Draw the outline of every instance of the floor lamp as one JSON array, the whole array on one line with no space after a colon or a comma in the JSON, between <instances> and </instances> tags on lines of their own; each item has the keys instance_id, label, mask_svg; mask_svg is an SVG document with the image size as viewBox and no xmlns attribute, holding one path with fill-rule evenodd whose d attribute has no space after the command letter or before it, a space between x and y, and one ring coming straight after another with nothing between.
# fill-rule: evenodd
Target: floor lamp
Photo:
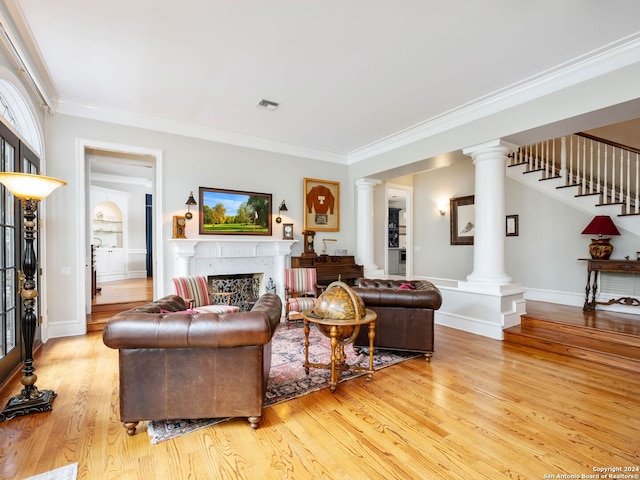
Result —
<instances>
[{"instance_id":1,"label":"floor lamp","mask_svg":"<svg viewBox=\"0 0 640 480\"><path fill-rule=\"evenodd\" d=\"M37 379L33 365L33 345L37 322L37 316L35 312L35 302L38 295L36 287L35 276L38 269L36 252L34 248L34 234L36 230L36 225L35 221L38 202L46 197L56 188L66 184L64 180L39 175L9 172L0 172L0 181L16 198L20 199L24 215L24 234L25 246L22 267L24 278L24 282L20 291L23 304L23 313L21 321L23 339L25 350L25 359L23 363L22 391L17 395L11 398L0 415L0 421L22 415L48 411L52 409L51 403L56 394L51 390L38 390L35 384Z\"/></svg>"}]
</instances>

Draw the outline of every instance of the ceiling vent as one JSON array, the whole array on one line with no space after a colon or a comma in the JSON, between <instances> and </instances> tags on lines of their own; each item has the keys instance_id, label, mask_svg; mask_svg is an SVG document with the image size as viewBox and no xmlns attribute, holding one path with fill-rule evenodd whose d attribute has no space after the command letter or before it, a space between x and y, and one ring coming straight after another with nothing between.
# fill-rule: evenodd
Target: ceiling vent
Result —
<instances>
[{"instance_id":1,"label":"ceiling vent","mask_svg":"<svg viewBox=\"0 0 640 480\"><path fill-rule=\"evenodd\" d=\"M279 104L275 102L264 99L261 99L256 105L256 107L263 108L267 110L274 111L278 108Z\"/></svg>"}]
</instances>

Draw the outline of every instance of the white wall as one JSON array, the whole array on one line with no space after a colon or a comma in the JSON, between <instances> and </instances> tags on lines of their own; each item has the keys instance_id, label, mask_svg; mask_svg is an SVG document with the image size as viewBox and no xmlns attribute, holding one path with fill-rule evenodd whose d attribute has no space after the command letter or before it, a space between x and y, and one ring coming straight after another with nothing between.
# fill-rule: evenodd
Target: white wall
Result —
<instances>
[{"instance_id":1,"label":"white wall","mask_svg":"<svg viewBox=\"0 0 640 480\"><path fill-rule=\"evenodd\" d=\"M199 186L272 193L274 220L281 200L286 200L289 211L283 213L283 223L294 223L294 239L301 240L303 209L303 179L307 177L341 182L340 198L341 202L340 232L331 232L330 236L339 240L331 246L354 252L355 244L352 188L346 183L347 167L343 165L245 148L207 141L57 114L52 121L52 143L48 174L67 180L69 184L46 200L51 213L47 250L56 253L49 258L47 283L50 297L57 300L49 304L49 321L51 337L84 333L85 318L78 318L78 302L83 302L83 296L80 290L86 288L84 280L75 273L82 270L83 264L78 264L84 227L76 222L76 210L84 207L84 197L80 194L84 184L83 174L75 168L75 143L78 138L160 150L163 154L163 182L164 202L163 224L153 227L159 229L165 247L170 236L172 215L182 215L186 210L185 201L190 191L197 193ZM171 293L170 280L173 275L173 251L167 247L163 257L164 276L158 296ZM198 237L198 214L188 223L187 238ZM282 238L282 226L273 221L273 238ZM296 256L302 252L301 244L296 244L293 251ZM71 267L71 275L60 274L66 267Z\"/></svg>"}]
</instances>

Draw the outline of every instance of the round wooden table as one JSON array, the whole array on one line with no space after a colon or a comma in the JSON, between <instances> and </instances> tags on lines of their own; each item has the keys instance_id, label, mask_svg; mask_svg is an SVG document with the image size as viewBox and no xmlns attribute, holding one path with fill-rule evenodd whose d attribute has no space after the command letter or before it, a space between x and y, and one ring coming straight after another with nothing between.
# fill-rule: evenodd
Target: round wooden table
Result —
<instances>
[{"instance_id":1,"label":"round wooden table","mask_svg":"<svg viewBox=\"0 0 640 480\"><path fill-rule=\"evenodd\" d=\"M304 368L308 375L310 367L327 369L331 370L329 382L331 393L335 391L341 372L346 371L367 371L367 382L371 381L374 372L373 361L375 330L377 315L374 311L366 308L366 313L362 318L344 319L338 319L322 318L314 314L312 310L306 310L302 312L305 338L305 355ZM356 365L348 365L345 357L344 346L353 342L357 336L362 325L368 325L369 351L369 368ZM311 323L315 324L322 333L330 339L331 349L331 359L329 364L309 363L309 336Z\"/></svg>"}]
</instances>

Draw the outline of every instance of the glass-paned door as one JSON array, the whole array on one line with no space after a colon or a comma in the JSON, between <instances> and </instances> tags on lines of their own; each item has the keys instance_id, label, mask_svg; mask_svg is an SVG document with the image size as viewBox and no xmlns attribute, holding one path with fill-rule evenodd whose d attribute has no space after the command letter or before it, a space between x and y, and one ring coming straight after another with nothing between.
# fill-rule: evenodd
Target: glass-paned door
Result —
<instances>
[{"instance_id":1,"label":"glass-paned door","mask_svg":"<svg viewBox=\"0 0 640 480\"><path fill-rule=\"evenodd\" d=\"M19 279L24 245L23 236L22 212L20 203L4 186L0 185L0 234L4 241L0 248L0 283L3 293L0 298L0 383L6 379L22 361L24 354L24 348L21 336L21 326L22 304L19 289ZM39 163L38 157L24 146L5 124L0 121L0 170L9 172L18 171L33 173L38 173ZM37 235L33 246L39 253ZM36 338L40 338L39 326L36 331ZM36 303L36 313L39 319L39 311ZM39 279L36 275L36 288Z\"/></svg>"},{"instance_id":2,"label":"glass-paned door","mask_svg":"<svg viewBox=\"0 0 640 480\"><path fill-rule=\"evenodd\" d=\"M1 341L0 352L0 380L5 379L21 361L22 357L21 331L20 326L20 310L18 290L19 251L20 249L18 241L21 229L19 222L18 207L13 195L4 186L0 186L0 233L4 241L0 249L1 255L0 278L3 294L1 298L0 313ZM9 172L16 171L19 146L18 140L7 127L0 123L0 149L1 161L0 170Z\"/></svg>"}]
</instances>

